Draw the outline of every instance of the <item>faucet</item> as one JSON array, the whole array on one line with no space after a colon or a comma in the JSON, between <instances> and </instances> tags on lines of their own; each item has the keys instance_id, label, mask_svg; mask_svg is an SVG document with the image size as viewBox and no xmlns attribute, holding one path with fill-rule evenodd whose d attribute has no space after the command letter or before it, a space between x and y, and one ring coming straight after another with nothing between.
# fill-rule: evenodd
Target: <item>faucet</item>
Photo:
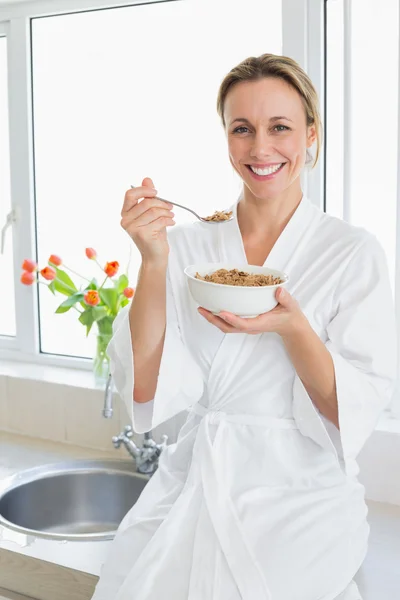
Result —
<instances>
[{"instance_id":1,"label":"faucet","mask_svg":"<svg viewBox=\"0 0 400 600\"><path fill-rule=\"evenodd\" d=\"M113 374L109 373L105 389L104 405L103 410L103 416L106 418L111 418L113 414L112 402L113 400L112 396L113 390L113 384L112 375Z\"/></svg>"},{"instance_id":2,"label":"faucet","mask_svg":"<svg viewBox=\"0 0 400 600\"><path fill-rule=\"evenodd\" d=\"M158 466L158 459L162 451L167 447L168 435L162 435L162 442L158 445L152 437L151 432L144 433L144 441L142 447L138 447L131 438L134 434L131 426L127 425L121 433L117 436L112 437L113 446L117 449L123 444L129 453L134 459L136 463L136 468L139 473L150 475L154 474ZM113 383L111 372L108 377L105 389L104 405L102 414L104 418L111 418L113 414Z\"/></svg>"},{"instance_id":3,"label":"faucet","mask_svg":"<svg viewBox=\"0 0 400 600\"><path fill-rule=\"evenodd\" d=\"M132 427L128 424L118 436L113 436L112 440L114 447L118 449L123 443L130 455L135 459L137 470L140 473L150 475L154 474L158 466L158 459L161 453L165 448L167 444L168 436L163 434L161 444L157 444L152 437L150 432L145 432L143 446L140 448L130 439L133 435Z\"/></svg>"}]
</instances>

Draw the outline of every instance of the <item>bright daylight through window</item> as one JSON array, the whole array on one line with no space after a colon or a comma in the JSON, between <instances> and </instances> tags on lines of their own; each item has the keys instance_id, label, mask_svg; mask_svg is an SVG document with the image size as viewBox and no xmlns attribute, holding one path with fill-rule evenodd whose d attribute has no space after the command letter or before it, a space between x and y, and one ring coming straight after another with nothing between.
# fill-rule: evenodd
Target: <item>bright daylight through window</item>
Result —
<instances>
[{"instance_id":1,"label":"bright daylight through window","mask_svg":"<svg viewBox=\"0 0 400 600\"><path fill-rule=\"evenodd\" d=\"M327 1L327 177L326 181L327 201L326 211L340 218L345 218L355 225L364 227L376 235L386 251L393 290L394 291L396 241L397 169L398 111L399 0L386 0L380 3L351 0L352 14L349 36L350 66L345 49L345 34L343 26L344 1ZM351 72L348 104L345 103L344 90L345 69L350 67ZM346 164L349 186L347 193L343 182L344 164ZM351 144L344 153L348 139ZM345 105L347 118L344 123Z\"/></svg>"}]
</instances>

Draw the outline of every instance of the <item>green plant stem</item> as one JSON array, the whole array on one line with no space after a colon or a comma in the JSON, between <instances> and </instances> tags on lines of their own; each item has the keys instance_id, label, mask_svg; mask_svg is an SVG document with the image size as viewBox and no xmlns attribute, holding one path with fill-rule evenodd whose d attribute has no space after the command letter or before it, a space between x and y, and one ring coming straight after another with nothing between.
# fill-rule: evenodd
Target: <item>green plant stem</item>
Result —
<instances>
[{"instance_id":1,"label":"green plant stem","mask_svg":"<svg viewBox=\"0 0 400 600\"><path fill-rule=\"evenodd\" d=\"M72 269L67 266L63 263L63 267L76 275L84 279L90 283L92 281L81 275Z\"/></svg>"},{"instance_id":2,"label":"green plant stem","mask_svg":"<svg viewBox=\"0 0 400 600\"><path fill-rule=\"evenodd\" d=\"M74 293L78 290L75 290L66 284L61 280L58 278L56 277L52 280L50 280L50 284L53 281L57 280L58 281L61 283L73 293ZM39 284L45 285L45 287L49 287L49 284L42 281L38 279L37 282ZM46 281L48 281L47 279Z\"/></svg>"},{"instance_id":3,"label":"green plant stem","mask_svg":"<svg viewBox=\"0 0 400 600\"><path fill-rule=\"evenodd\" d=\"M38 280L37 283L40 284L41 284L48 288L49 286L49 285L43 282ZM78 314L82 314L83 311L81 311L74 305L71 307L73 308L78 312L80 313ZM56 277L55 279L57 279Z\"/></svg>"},{"instance_id":4,"label":"green plant stem","mask_svg":"<svg viewBox=\"0 0 400 600\"><path fill-rule=\"evenodd\" d=\"M99 262L96 257L95 259L94 259L96 263L103 272L104 272L104 268L103 267Z\"/></svg>"},{"instance_id":5,"label":"green plant stem","mask_svg":"<svg viewBox=\"0 0 400 600\"><path fill-rule=\"evenodd\" d=\"M107 275L103 282L99 288L99 290L103 288L104 285L108 278L108 277Z\"/></svg>"},{"instance_id":6,"label":"green plant stem","mask_svg":"<svg viewBox=\"0 0 400 600\"><path fill-rule=\"evenodd\" d=\"M54 280L58 281L64 286L70 290L71 290L71 295L79 291L73 288L72 288L60 279L61 278L55 277Z\"/></svg>"}]
</instances>

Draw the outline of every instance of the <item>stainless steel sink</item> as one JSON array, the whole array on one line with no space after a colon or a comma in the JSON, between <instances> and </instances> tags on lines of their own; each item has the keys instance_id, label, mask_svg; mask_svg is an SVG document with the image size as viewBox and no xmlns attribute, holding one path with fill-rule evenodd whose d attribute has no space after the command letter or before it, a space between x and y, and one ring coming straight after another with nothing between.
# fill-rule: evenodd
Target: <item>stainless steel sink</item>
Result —
<instances>
[{"instance_id":1,"label":"stainless steel sink","mask_svg":"<svg viewBox=\"0 0 400 600\"><path fill-rule=\"evenodd\" d=\"M138 499L149 478L134 471L134 461L93 460L65 462L38 467L18 473L0 483L0 524L21 532L39 537L63 540L105 540L113 538L120 523L125 515Z\"/></svg>"}]
</instances>

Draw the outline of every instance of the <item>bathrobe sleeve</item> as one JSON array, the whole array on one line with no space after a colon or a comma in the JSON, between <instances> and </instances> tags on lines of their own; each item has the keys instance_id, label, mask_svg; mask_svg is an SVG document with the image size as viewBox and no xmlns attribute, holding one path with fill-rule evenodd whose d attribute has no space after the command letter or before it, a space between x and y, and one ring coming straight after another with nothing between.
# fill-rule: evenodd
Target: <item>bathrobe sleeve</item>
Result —
<instances>
[{"instance_id":1,"label":"bathrobe sleeve","mask_svg":"<svg viewBox=\"0 0 400 600\"><path fill-rule=\"evenodd\" d=\"M169 272L167 272L167 292L166 299L167 318L164 344L155 396L151 401L144 403L138 403L133 400L134 378L134 358L132 349L129 316L130 304L124 307L115 318L113 326L113 336L106 350L110 358L110 368L116 389L125 404L132 423L133 430L140 434L150 431L162 423L195 404L202 396L204 381L201 371L183 343L178 322L178 318L170 280Z\"/></svg>"},{"instance_id":2,"label":"bathrobe sleeve","mask_svg":"<svg viewBox=\"0 0 400 600\"><path fill-rule=\"evenodd\" d=\"M375 428L380 415L391 401L395 385L397 372L397 346L396 325L393 299L385 253L375 236L369 234L368 238L361 243L348 264L334 293L334 315L327 327L328 338L326 344L334 363L339 416L339 430L327 419L319 413L328 434L339 455L345 460L347 473L352 471L351 463L356 457ZM299 379L295 384L295 390L301 394L308 394Z\"/></svg>"}]
</instances>

